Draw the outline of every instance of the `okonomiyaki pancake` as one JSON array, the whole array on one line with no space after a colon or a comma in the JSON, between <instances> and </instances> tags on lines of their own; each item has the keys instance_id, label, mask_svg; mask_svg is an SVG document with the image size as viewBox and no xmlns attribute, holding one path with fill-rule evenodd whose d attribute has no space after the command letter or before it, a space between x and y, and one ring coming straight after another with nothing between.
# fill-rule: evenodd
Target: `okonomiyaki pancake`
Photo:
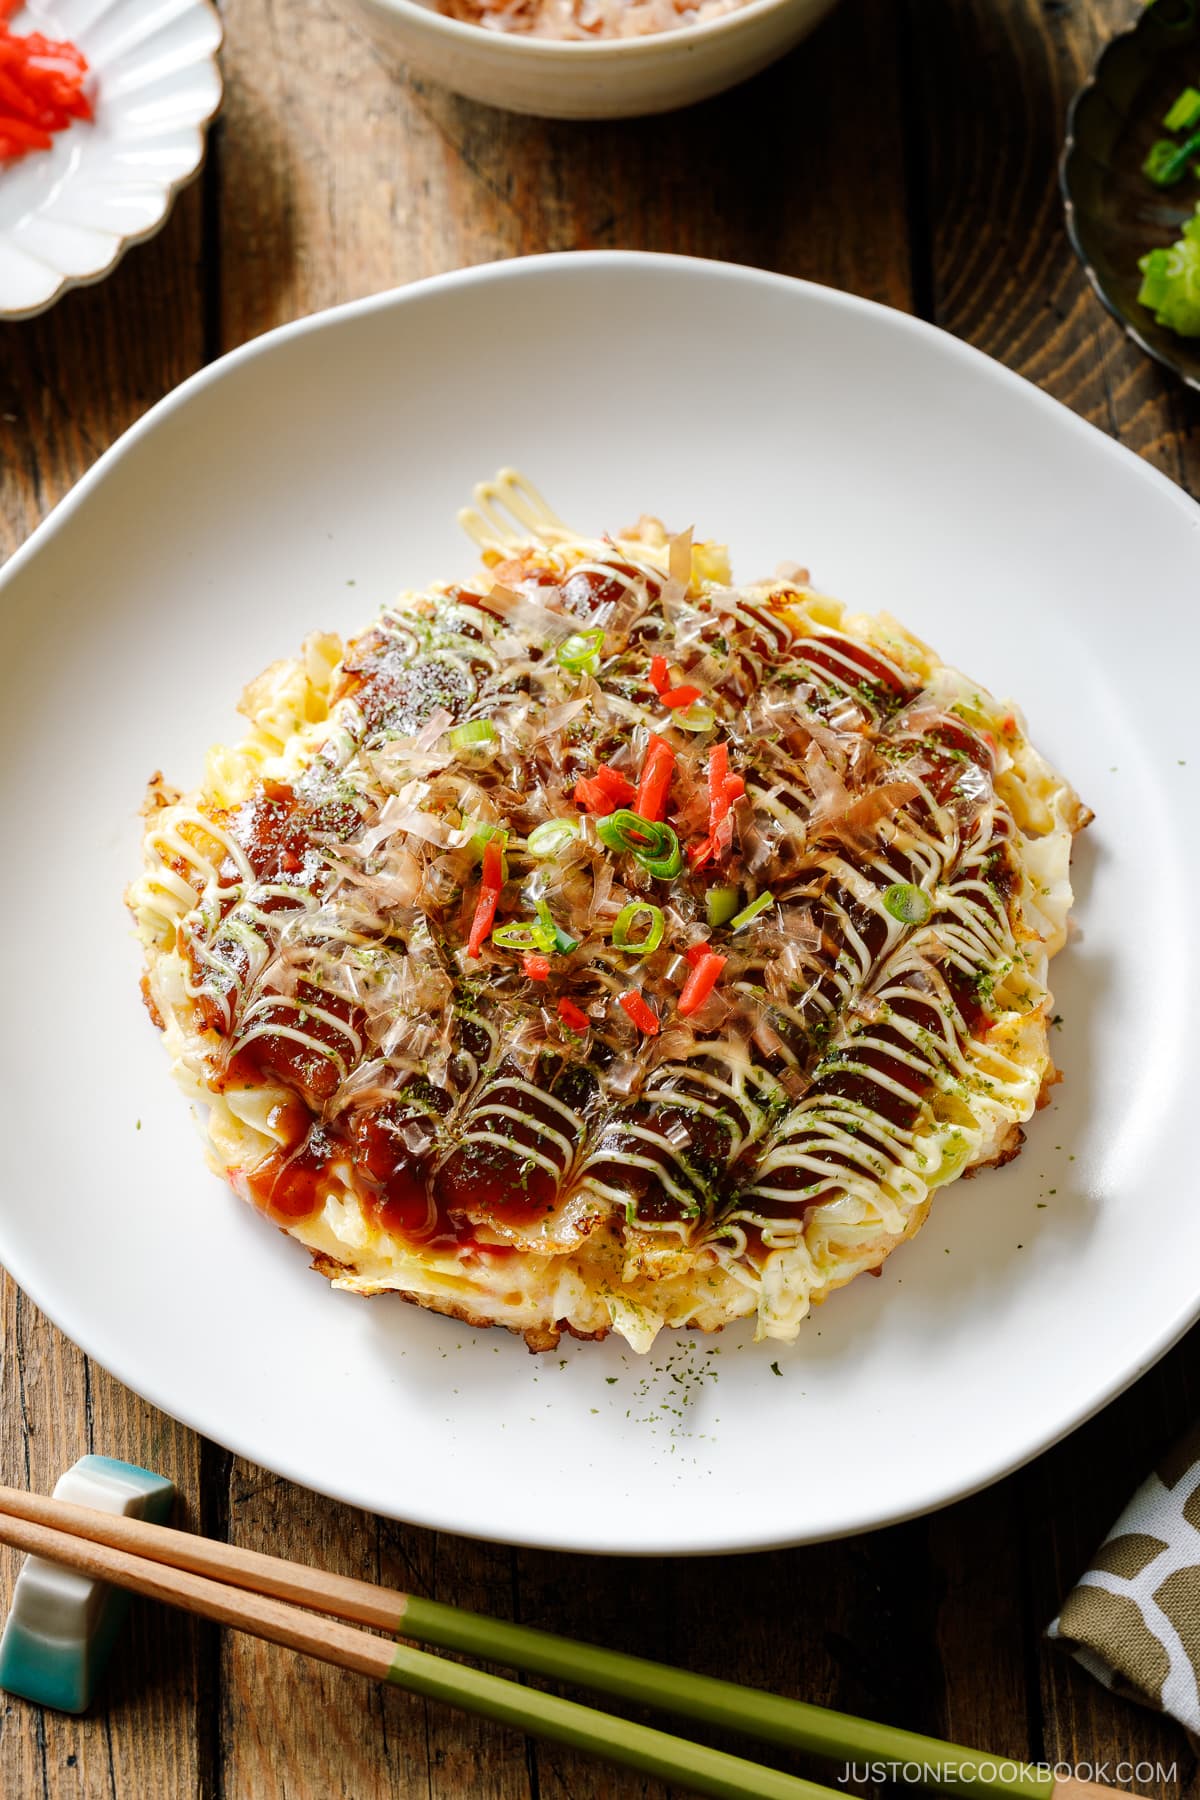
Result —
<instances>
[{"instance_id":1,"label":"okonomiyaki pancake","mask_svg":"<svg viewBox=\"0 0 1200 1800\"><path fill-rule=\"evenodd\" d=\"M215 1163L241 1196L305 1245L334 1285L368 1295L386 1291L475 1324L506 1325L535 1348L615 1331L643 1351L663 1327L714 1329L750 1315L760 1337L791 1340L811 1305L881 1261L921 1226L936 1188L1012 1156L1055 1074L1048 1043L1047 963L1066 938L1071 837L1089 815L1029 742L1021 712L952 669L889 616L849 615L794 567L746 588L733 585L725 550L647 520L611 539L578 538L508 471L463 516L484 565L470 580L403 595L349 646L319 634L245 690L246 738L210 753L201 789L181 797L156 775L146 805L145 870L128 895L146 949L145 997L182 1086L203 1111Z\"/></svg>"}]
</instances>

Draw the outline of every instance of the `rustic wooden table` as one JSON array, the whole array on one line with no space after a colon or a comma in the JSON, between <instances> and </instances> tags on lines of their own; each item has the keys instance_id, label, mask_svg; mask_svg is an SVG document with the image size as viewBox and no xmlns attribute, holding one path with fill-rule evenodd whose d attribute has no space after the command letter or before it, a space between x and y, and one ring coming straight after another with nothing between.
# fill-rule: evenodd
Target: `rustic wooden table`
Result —
<instances>
[{"instance_id":1,"label":"rustic wooden table","mask_svg":"<svg viewBox=\"0 0 1200 1800\"><path fill-rule=\"evenodd\" d=\"M1066 103L1106 35L1133 12L1132 0L848 0L810 43L744 89L677 117L611 125L548 125L483 110L390 71L338 8L321 0L236 0L226 15L227 99L203 180L181 198L166 229L98 288L72 294L41 320L0 329L0 542L11 551L127 424L202 363L264 330L327 305L466 264L549 249L631 246L743 261L836 285L933 319L1016 368L1195 492L1200 488L1200 409L1129 348L1089 294L1064 240L1054 174ZM756 1558L650 1564L509 1551L360 1516L231 1457L148 1408L80 1354L9 1283L2 1298L0 1479L45 1490L80 1453L96 1448L171 1472L199 1530L1015 1755L1075 1761L1150 1759L1176 1771L1142 1789L1169 1796L1195 1785L1196 1762L1182 1731L1107 1694L1039 1639L1058 1601L1154 1454L1197 1413L1200 1337L1195 1333L1122 1400L1025 1471L942 1514L860 1539ZM666 1791L257 1644L140 1607L93 1715L77 1721L0 1697L0 1794L7 1800L313 1800L424 1796L431 1800L661 1800ZM16 1561L4 1553L2 1600Z\"/></svg>"}]
</instances>

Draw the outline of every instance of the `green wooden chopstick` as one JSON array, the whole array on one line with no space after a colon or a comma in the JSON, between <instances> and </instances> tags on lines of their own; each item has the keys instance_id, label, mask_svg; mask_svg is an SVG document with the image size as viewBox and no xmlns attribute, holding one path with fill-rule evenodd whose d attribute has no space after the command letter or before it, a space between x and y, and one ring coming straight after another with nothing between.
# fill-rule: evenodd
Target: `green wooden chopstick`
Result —
<instances>
[{"instance_id":1,"label":"green wooden chopstick","mask_svg":"<svg viewBox=\"0 0 1200 1800\"><path fill-rule=\"evenodd\" d=\"M467 1709L540 1738L546 1738L674 1783L681 1783L699 1794L725 1800L846 1800L829 1788L657 1730L398 1644L387 1679L405 1688Z\"/></svg>"},{"instance_id":2,"label":"green wooden chopstick","mask_svg":"<svg viewBox=\"0 0 1200 1800\"><path fill-rule=\"evenodd\" d=\"M0 1542L81 1572L98 1581L114 1584L332 1664L517 1728L532 1735L581 1749L607 1762L679 1783L710 1800L840 1800L833 1790L779 1771L422 1651L256 1591L112 1545L96 1534L86 1537L0 1509ZM97 1514L109 1524L139 1527L143 1522ZM62 1514L79 1509L37 1498ZM209 1544L217 1552L231 1547Z\"/></svg>"},{"instance_id":3,"label":"green wooden chopstick","mask_svg":"<svg viewBox=\"0 0 1200 1800\"><path fill-rule=\"evenodd\" d=\"M421 1642L580 1686L607 1695L654 1706L674 1714L827 1759L887 1764L893 1779L913 1779L916 1785L973 1796L1013 1795L1022 1800L1049 1800L1056 1784L1049 1772L943 1741L727 1681L420 1598L392 1592L390 1599L401 1606L386 1627Z\"/></svg>"},{"instance_id":4,"label":"green wooden chopstick","mask_svg":"<svg viewBox=\"0 0 1200 1800\"><path fill-rule=\"evenodd\" d=\"M892 1777L950 1793L1048 1800L1063 1786L1050 1771L705 1675L570 1639L194 1535L0 1487L0 1511L240 1588L388 1633L583 1687L819 1757L843 1761L885 1763ZM397 1646L393 1664L371 1671L440 1698L448 1698L446 1669L484 1684L460 1703L526 1729L604 1753L611 1727L626 1725L568 1702ZM778 1793L823 1800L831 1791L766 1770L792 1787L747 1789L763 1798ZM543 1729L552 1714L566 1731L581 1729L586 1736L565 1736ZM682 1742L653 1732L661 1747ZM733 1793L738 1789L699 1787L698 1792ZM592 1721L601 1720L601 1738L596 1740Z\"/></svg>"}]
</instances>

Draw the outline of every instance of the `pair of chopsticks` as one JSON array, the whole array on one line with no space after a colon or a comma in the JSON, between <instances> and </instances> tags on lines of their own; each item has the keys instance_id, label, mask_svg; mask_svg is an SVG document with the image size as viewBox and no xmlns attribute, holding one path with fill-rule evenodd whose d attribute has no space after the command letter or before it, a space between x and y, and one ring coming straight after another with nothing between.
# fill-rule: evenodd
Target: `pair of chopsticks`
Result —
<instances>
[{"instance_id":1,"label":"pair of chopsticks","mask_svg":"<svg viewBox=\"0 0 1200 1800\"><path fill-rule=\"evenodd\" d=\"M828 1758L895 1764L895 1775L952 1793L1050 1800L1070 1786L1075 1800L1087 1784L1058 1782L1048 1772L732 1683L560 1637L188 1533L0 1486L0 1542L330 1663L675 1783L717 1800L845 1800L827 1787L392 1641L396 1635L643 1704L788 1748Z\"/></svg>"}]
</instances>

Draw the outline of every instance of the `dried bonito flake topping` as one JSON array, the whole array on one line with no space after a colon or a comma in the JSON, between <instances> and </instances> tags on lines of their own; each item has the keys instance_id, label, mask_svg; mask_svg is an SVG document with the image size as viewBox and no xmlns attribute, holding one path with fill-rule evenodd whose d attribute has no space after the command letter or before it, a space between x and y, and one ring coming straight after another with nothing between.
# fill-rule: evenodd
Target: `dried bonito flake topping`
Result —
<instances>
[{"instance_id":1,"label":"dried bonito flake topping","mask_svg":"<svg viewBox=\"0 0 1200 1800\"><path fill-rule=\"evenodd\" d=\"M475 579L401 597L348 647L318 636L247 690L248 739L213 753L203 789L148 811L145 872L129 893L147 950L149 1001L187 1091L207 1098L213 1147L235 1188L305 1244L336 1285L366 1294L391 1289L434 1309L520 1331L542 1348L564 1330L648 1346L659 1329L755 1317L759 1336L791 1339L810 1305L883 1258L921 1225L934 1189L965 1171L1009 1158L1054 1071L1048 1048L1047 962L1065 940L1071 836L1088 815L1028 741L1022 719L886 617L849 616L793 566L766 582L735 586L724 551L648 520L613 538L579 539L521 487L518 533L471 513L486 565Z\"/></svg>"},{"instance_id":2,"label":"dried bonito flake topping","mask_svg":"<svg viewBox=\"0 0 1200 1800\"><path fill-rule=\"evenodd\" d=\"M493 32L575 41L640 37L674 30L724 16L745 4L745 0L439 0L439 9L448 16Z\"/></svg>"}]
</instances>

